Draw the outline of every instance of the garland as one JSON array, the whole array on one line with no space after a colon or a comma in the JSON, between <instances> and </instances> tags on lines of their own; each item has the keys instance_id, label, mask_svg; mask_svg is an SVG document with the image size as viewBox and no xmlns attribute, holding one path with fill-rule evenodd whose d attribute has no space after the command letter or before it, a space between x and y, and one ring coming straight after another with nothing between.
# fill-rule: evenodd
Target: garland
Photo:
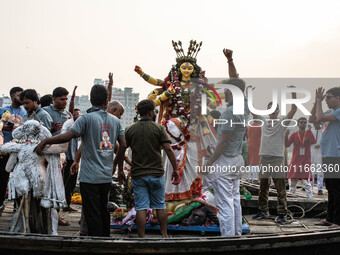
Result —
<instances>
[{"instance_id":1,"label":"garland","mask_svg":"<svg viewBox=\"0 0 340 255\"><path fill-rule=\"evenodd\" d=\"M190 123L191 118L194 118L191 124L198 124L201 111L201 98L202 88L209 89L207 83L206 85L207 80L204 76L204 72L200 73L198 78L192 86L186 88L180 83L178 75L176 69L172 69L170 73L170 80L168 79L169 88L172 85L175 91L175 92L168 104L167 109L165 113L165 127L168 120L170 120L172 116L174 111L177 116L179 116L186 121L183 132L185 134L185 140L190 140L190 135L188 129L189 129ZM179 143L181 139L181 134L178 138L174 136L167 130L171 137L175 139Z\"/></svg>"},{"instance_id":2,"label":"garland","mask_svg":"<svg viewBox=\"0 0 340 255\"><path fill-rule=\"evenodd\" d=\"M34 144L38 144L41 142L37 140L32 140L18 139L13 139L13 142L20 144L29 143Z\"/></svg>"},{"instance_id":3,"label":"garland","mask_svg":"<svg viewBox=\"0 0 340 255\"><path fill-rule=\"evenodd\" d=\"M181 140L182 134L179 135L179 137L176 137L172 134L171 133L168 129L167 124L169 120L170 119L167 119L164 124L166 131L170 136L178 142L182 141Z\"/></svg>"}]
</instances>

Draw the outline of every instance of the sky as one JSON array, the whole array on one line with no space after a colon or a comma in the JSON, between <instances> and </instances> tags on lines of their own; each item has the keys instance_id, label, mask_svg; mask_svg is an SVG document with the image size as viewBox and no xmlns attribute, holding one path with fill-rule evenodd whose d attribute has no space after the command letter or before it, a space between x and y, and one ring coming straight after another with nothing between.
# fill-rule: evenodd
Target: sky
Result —
<instances>
[{"instance_id":1,"label":"sky","mask_svg":"<svg viewBox=\"0 0 340 255\"><path fill-rule=\"evenodd\" d=\"M289 0L281 1L235 1L203 0L187 1L127 0L123 1L113 0L0 0L0 95L7 95L11 87L35 88L41 95L52 92L53 88L60 86L66 87L71 93L74 85L78 85L77 95L88 94L95 78L106 79L109 72L114 74L114 86L121 88L133 87L135 92L141 93L141 98L145 98L153 88L134 72L134 65L138 65L148 74L156 78L164 79L175 62L176 55L172 47L171 40L181 40L186 51L190 40L204 41L196 61L206 72L207 77L227 77L227 62L222 52L224 47L234 50L234 61L240 77L271 78L340 78L340 2L327 0L323 1L293 1Z\"/></svg>"}]
</instances>

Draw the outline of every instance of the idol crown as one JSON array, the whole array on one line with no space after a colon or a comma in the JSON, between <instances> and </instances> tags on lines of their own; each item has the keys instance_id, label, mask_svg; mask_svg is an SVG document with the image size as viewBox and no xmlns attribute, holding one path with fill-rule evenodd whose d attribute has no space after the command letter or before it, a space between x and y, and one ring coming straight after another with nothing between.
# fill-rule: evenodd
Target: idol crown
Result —
<instances>
[{"instance_id":1,"label":"idol crown","mask_svg":"<svg viewBox=\"0 0 340 255\"><path fill-rule=\"evenodd\" d=\"M198 43L196 43L196 40L191 40L190 43L190 45L188 49L187 55L185 55L185 54L182 47L182 42L180 41L176 42L172 41L172 44L177 55L176 62L187 61L196 63L196 59L197 55L201 48L202 44L202 42Z\"/></svg>"}]
</instances>

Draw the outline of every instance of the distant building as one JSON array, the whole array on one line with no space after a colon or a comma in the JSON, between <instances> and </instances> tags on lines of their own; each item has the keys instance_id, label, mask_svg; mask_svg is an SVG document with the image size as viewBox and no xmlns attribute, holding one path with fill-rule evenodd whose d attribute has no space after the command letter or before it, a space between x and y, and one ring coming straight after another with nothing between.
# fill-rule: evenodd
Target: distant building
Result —
<instances>
[{"instance_id":1,"label":"distant building","mask_svg":"<svg viewBox=\"0 0 340 255\"><path fill-rule=\"evenodd\" d=\"M0 107L10 106L11 104L11 98L10 98L6 96L4 97L0 97Z\"/></svg>"},{"instance_id":2,"label":"distant building","mask_svg":"<svg viewBox=\"0 0 340 255\"><path fill-rule=\"evenodd\" d=\"M103 86L107 87L109 83L109 80L105 80L97 78L95 79L94 80L93 85L105 85Z\"/></svg>"},{"instance_id":3,"label":"distant building","mask_svg":"<svg viewBox=\"0 0 340 255\"><path fill-rule=\"evenodd\" d=\"M139 93L133 93L133 88L124 88L124 90L117 88L113 88L112 91L112 100L116 100L120 102L125 107L125 111L122 117L121 122L121 123L124 129L125 128L132 124L135 116L136 116L135 106L138 104L139 100Z\"/></svg>"},{"instance_id":4,"label":"distant building","mask_svg":"<svg viewBox=\"0 0 340 255\"><path fill-rule=\"evenodd\" d=\"M133 88L127 88L124 88L124 92L125 102L124 107L125 105L125 112L122 118L122 125L124 128L129 126L132 124L133 124L134 119L136 116L136 112L135 108L139 101L139 93L133 93Z\"/></svg>"},{"instance_id":5,"label":"distant building","mask_svg":"<svg viewBox=\"0 0 340 255\"><path fill-rule=\"evenodd\" d=\"M94 80L93 86L94 85L104 85L104 80L97 78L95 79Z\"/></svg>"},{"instance_id":6,"label":"distant building","mask_svg":"<svg viewBox=\"0 0 340 255\"><path fill-rule=\"evenodd\" d=\"M75 96L75 105L79 105L79 101L80 97L79 96ZM70 95L68 95L68 106L66 107L69 107L69 102L70 104L71 98L73 96ZM78 108L77 106L76 108Z\"/></svg>"},{"instance_id":7,"label":"distant building","mask_svg":"<svg viewBox=\"0 0 340 255\"><path fill-rule=\"evenodd\" d=\"M125 106L125 100L124 91L122 89L118 88L113 88L112 91L112 99L109 101L115 100L119 101L121 103Z\"/></svg>"},{"instance_id":8,"label":"distant building","mask_svg":"<svg viewBox=\"0 0 340 255\"><path fill-rule=\"evenodd\" d=\"M83 95L79 96L76 96L75 103L75 108L81 109L79 110L84 114L85 114L87 109L88 109L92 106L90 102L89 96L87 95Z\"/></svg>"},{"instance_id":9,"label":"distant building","mask_svg":"<svg viewBox=\"0 0 340 255\"><path fill-rule=\"evenodd\" d=\"M79 96L75 96L75 100L74 107L75 108L79 109L83 114L86 113L86 110L92 107L90 100L88 95L83 95ZM69 109L69 104L71 100L71 96L69 94L68 98L68 102L67 109Z\"/></svg>"},{"instance_id":10,"label":"distant building","mask_svg":"<svg viewBox=\"0 0 340 255\"><path fill-rule=\"evenodd\" d=\"M112 90L112 100L116 100L120 102L124 106L125 110L121 120L121 123L124 129L125 128L132 124L136 115L135 107L139 101L139 93L133 93L133 88L128 87L123 90L119 88L114 87ZM75 96L75 108L79 108L83 114L92 106L90 102L89 96L85 95L80 96ZM104 80L96 78L93 83L96 85L103 85L107 87L109 83L109 80ZM70 103L70 95L68 100Z\"/></svg>"}]
</instances>

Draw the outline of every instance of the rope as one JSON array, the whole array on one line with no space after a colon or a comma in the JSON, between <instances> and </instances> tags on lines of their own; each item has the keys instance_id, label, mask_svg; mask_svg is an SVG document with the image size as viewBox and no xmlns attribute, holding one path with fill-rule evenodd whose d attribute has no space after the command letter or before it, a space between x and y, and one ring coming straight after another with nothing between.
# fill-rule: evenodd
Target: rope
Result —
<instances>
[{"instance_id":1,"label":"rope","mask_svg":"<svg viewBox=\"0 0 340 255\"><path fill-rule=\"evenodd\" d=\"M321 201L319 202L314 205L309 209L305 211L307 213L311 211L320 204L324 203L324 201Z\"/></svg>"},{"instance_id":2,"label":"rope","mask_svg":"<svg viewBox=\"0 0 340 255\"><path fill-rule=\"evenodd\" d=\"M306 213L310 212L314 209L319 205L323 203L324 203L324 201L320 201L307 210L306 210L302 207L298 205L291 205L286 208L288 209L287 218L287 222L284 224L289 224L293 222L295 218L296 219L301 219L305 217ZM291 212L288 208L297 208L301 210L301 212ZM273 220L277 223L278 223L278 217L280 216L278 216ZM323 212L315 216L316 217L325 213ZM296 214L298 214L301 213L301 216L296 216Z\"/></svg>"},{"instance_id":3,"label":"rope","mask_svg":"<svg viewBox=\"0 0 340 255\"><path fill-rule=\"evenodd\" d=\"M295 208L293 207L300 209L302 211L301 216L298 217L294 215L297 214L297 212L294 212L296 213L290 211L289 209L288 212L292 217L293 218L295 216L296 219L300 219L305 217L306 211L301 206L295 205L291 205L287 207L287 209L290 208Z\"/></svg>"},{"instance_id":4,"label":"rope","mask_svg":"<svg viewBox=\"0 0 340 255\"><path fill-rule=\"evenodd\" d=\"M323 218L327 216L327 211L323 211L323 212L317 215L315 215L315 218Z\"/></svg>"},{"instance_id":5,"label":"rope","mask_svg":"<svg viewBox=\"0 0 340 255\"><path fill-rule=\"evenodd\" d=\"M292 217L292 218L295 216L296 220L297 219L301 219L305 217L306 213L308 213L312 211L314 209L319 205L325 202L323 201L321 201L315 204L310 208L307 210L306 210L302 207L298 205L291 205L286 208L297 208L301 210L301 216L298 217L296 216L295 215L299 213L298 212L294 212L296 213L290 211L289 209L288 211L288 215L289 213ZM321 213L322 214L325 212Z\"/></svg>"}]
</instances>

